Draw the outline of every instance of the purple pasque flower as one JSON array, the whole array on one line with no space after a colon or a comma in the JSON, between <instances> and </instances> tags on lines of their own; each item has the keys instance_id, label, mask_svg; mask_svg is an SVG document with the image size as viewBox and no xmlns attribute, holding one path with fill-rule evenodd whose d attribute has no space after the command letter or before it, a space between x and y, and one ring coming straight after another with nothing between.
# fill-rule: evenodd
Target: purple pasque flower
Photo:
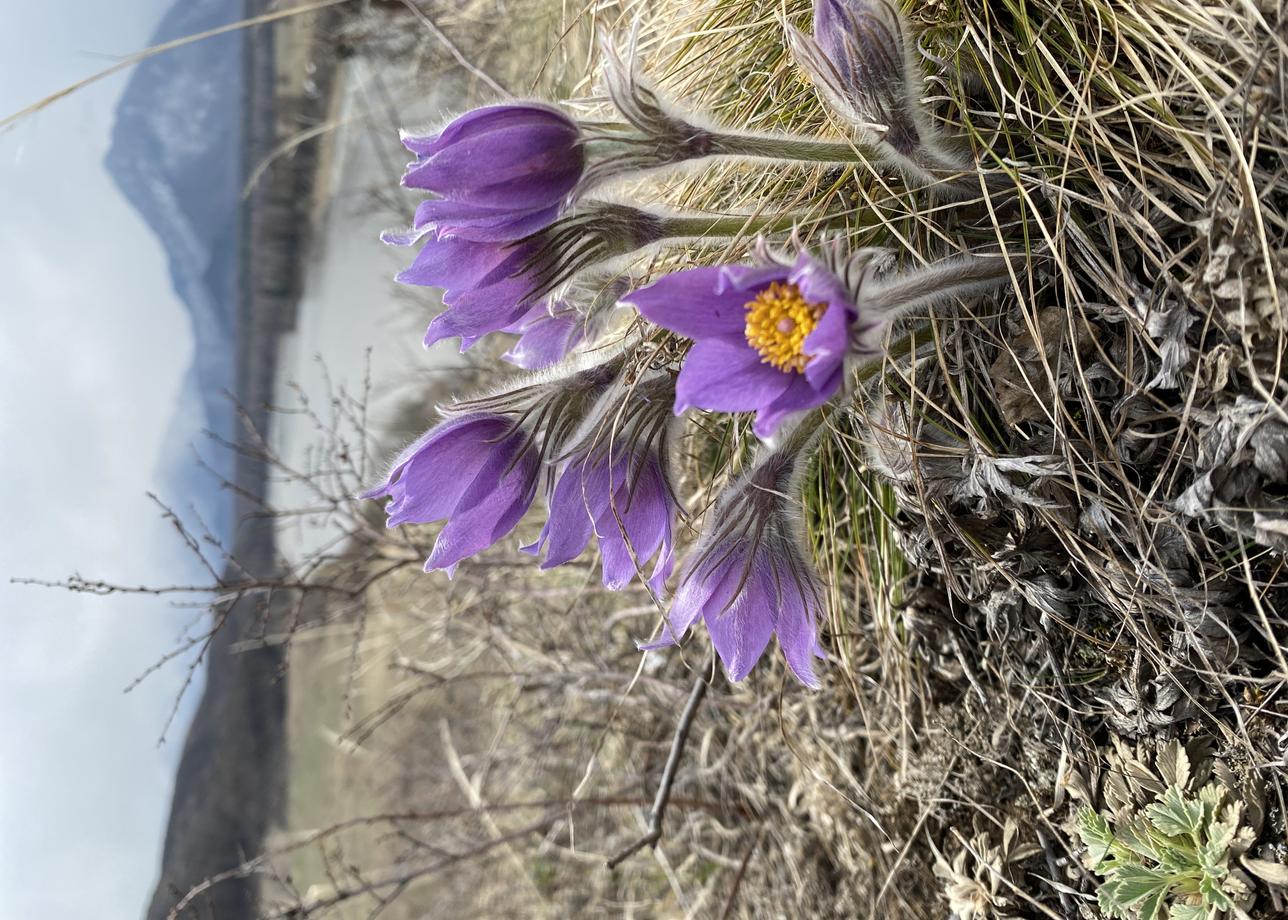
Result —
<instances>
[{"instance_id":1,"label":"purple pasque flower","mask_svg":"<svg viewBox=\"0 0 1288 920\"><path fill-rule=\"evenodd\" d=\"M653 649L676 644L700 618L705 622L714 646L731 681L743 680L760 659L774 635L790 669L807 687L818 688L813 659L825 657L818 639L818 624L823 612L823 591L818 575L808 556L798 507L800 482L817 425L808 423L798 426L778 448L762 447L751 468L720 493L710 514L708 526L687 557L660 639L641 647Z\"/></svg>"},{"instance_id":2,"label":"purple pasque flower","mask_svg":"<svg viewBox=\"0 0 1288 920\"><path fill-rule=\"evenodd\" d=\"M458 403L441 411L446 418L401 452L384 482L360 496L367 499L391 498L386 507L388 527L446 520L425 566L426 570L445 569L451 574L459 562L491 546L511 532L532 504L548 458L558 452L621 366L617 359L556 378L529 382L514 389Z\"/></svg>"},{"instance_id":3,"label":"purple pasque flower","mask_svg":"<svg viewBox=\"0 0 1288 920\"><path fill-rule=\"evenodd\" d=\"M385 241L400 245L422 244L413 264L395 278L402 283L443 288L444 310L430 324L424 341L427 347L444 338L460 337L463 351L490 332L525 331L526 324L538 318L540 309L556 314L560 293L584 272L679 233L672 230L672 219L624 205L593 201L530 235L514 242L477 240L433 230L425 234L386 234Z\"/></svg>"},{"instance_id":4,"label":"purple pasque flower","mask_svg":"<svg viewBox=\"0 0 1288 920\"><path fill-rule=\"evenodd\" d=\"M473 412L447 418L415 441L399 455L385 483L361 495L366 499L392 498L386 507L388 527L447 519L425 564L426 570L445 569L451 574L461 560L485 549L510 532L527 511L535 495L540 462L523 427L506 415L484 412Z\"/></svg>"},{"instance_id":5,"label":"purple pasque flower","mask_svg":"<svg viewBox=\"0 0 1288 920\"><path fill-rule=\"evenodd\" d=\"M622 298L650 321L694 340L677 381L675 411L679 413L690 407L729 412L756 411L754 430L759 437L770 437L787 416L819 406L832 397L842 384L846 359L852 355L875 356L879 353L871 333L880 324L871 316L861 316L852 287L821 260L803 250L794 262L783 264L765 251L769 264L759 266L727 265L690 269L674 273ZM861 250L864 267L878 256L877 250Z\"/></svg>"},{"instance_id":6,"label":"purple pasque flower","mask_svg":"<svg viewBox=\"0 0 1288 920\"><path fill-rule=\"evenodd\" d=\"M529 313L504 331L518 335L518 340L503 356L504 360L521 367L534 370L550 366L560 361L583 341L593 341L603 330L620 297L630 286L627 278L614 272L576 279L558 299L553 298L532 308Z\"/></svg>"},{"instance_id":7,"label":"purple pasque flower","mask_svg":"<svg viewBox=\"0 0 1288 920\"><path fill-rule=\"evenodd\" d=\"M537 541L525 550L546 554L542 569L571 562L585 550L593 534L598 540L601 557L603 584L611 590L623 589L651 560L655 563L647 581L652 590L660 592L673 567L673 526L680 507L672 485L670 447L675 422L669 410L673 397L673 380L669 374L653 371L642 379L630 380L624 377L601 398L559 460L557 480L549 498L549 517Z\"/></svg>"},{"instance_id":8,"label":"purple pasque flower","mask_svg":"<svg viewBox=\"0 0 1288 920\"><path fill-rule=\"evenodd\" d=\"M789 39L796 57L833 107L863 129L873 131L902 157L911 157L924 141L927 125L919 106L921 79L907 43L901 15L891 0L815 0L812 39L789 26Z\"/></svg>"},{"instance_id":9,"label":"purple pasque flower","mask_svg":"<svg viewBox=\"0 0 1288 920\"><path fill-rule=\"evenodd\" d=\"M959 256L900 272L888 271L893 255L887 250L865 247L846 254L838 239L815 255L802 250L795 261L787 262L760 246L761 266L725 265L676 272L622 298L655 323L694 340L677 380L675 412L694 407L724 412L756 411L755 434L769 438L785 418L825 403L842 387L847 365L879 358L886 328L903 315L959 297L988 292L1009 279L1013 266L1002 254Z\"/></svg>"},{"instance_id":10,"label":"purple pasque flower","mask_svg":"<svg viewBox=\"0 0 1288 920\"><path fill-rule=\"evenodd\" d=\"M523 238L556 220L583 176L586 159L579 125L555 107L539 103L518 102L476 108L452 121L436 135L403 135L403 144L416 155L403 177L404 186L428 191L438 196L421 203L416 212L413 232L428 231L480 241L511 241Z\"/></svg>"}]
</instances>

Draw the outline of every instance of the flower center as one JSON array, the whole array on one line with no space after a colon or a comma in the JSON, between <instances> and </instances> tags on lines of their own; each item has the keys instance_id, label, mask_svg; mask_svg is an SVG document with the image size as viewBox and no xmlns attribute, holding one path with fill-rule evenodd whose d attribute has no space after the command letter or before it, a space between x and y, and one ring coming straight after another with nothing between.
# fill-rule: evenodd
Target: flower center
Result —
<instances>
[{"instance_id":1,"label":"flower center","mask_svg":"<svg viewBox=\"0 0 1288 920\"><path fill-rule=\"evenodd\" d=\"M745 305L746 314L744 332L746 340L761 356L761 361L785 372L802 373L810 358L803 353L804 339L813 331L826 308L826 303L811 303L805 300L799 287L790 283L773 282Z\"/></svg>"}]
</instances>

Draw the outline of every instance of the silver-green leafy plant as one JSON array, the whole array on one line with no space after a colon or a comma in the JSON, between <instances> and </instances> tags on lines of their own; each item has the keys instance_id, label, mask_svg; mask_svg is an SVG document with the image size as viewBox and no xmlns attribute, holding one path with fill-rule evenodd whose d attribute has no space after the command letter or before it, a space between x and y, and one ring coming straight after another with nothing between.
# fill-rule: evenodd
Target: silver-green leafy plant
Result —
<instances>
[{"instance_id":1,"label":"silver-green leafy plant","mask_svg":"<svg viewBox=\"0 0 1288 920\"><path fill-rule=\"evenodd\" d=\"M1253 831L1244 825L1243 803L1233 799L1223 785L1214 782L1203 786L1195 795L1187 792L1183 783L1169 785L1141 812L1124 820L1114 822L1087 806L1078 813L1077 830L1087 851L1083 860L1089 869L1104 879L1097 892L1100 907L1106 917L1134 920L1221 920L1228 917L1246 917L1243 907L1252 899L1253 881L1237 867L1237 861L1256 839Z\"/></svg>"}]
</instances>

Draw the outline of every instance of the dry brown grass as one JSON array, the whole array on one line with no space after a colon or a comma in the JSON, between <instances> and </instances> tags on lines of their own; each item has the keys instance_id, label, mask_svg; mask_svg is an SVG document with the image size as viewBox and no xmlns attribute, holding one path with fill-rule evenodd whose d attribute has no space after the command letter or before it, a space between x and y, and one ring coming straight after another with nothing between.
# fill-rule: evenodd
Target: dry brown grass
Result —
<instances>
[{"instance_id":1,"label":"dry brown grass","mask_svg":"<svg viewBox=\"0 0 1288 920\"><path fill-rule=\"evenodd\" d=\"M371 607L397 626L362 634L362 673L394 672L368 710L400 709L402 722L360 718L342 730L346 740L395 731L385 757L412 749L441 764L440 714L462 742L458 768L394 771L404 785L383 800L417 815L379 819L385 864L457 879L438 891L380 886L424 910L552 916L945 916L948 889L974 894L980 916L1095 916L1096 876L1082 867L1067 823L1073 796L1101 809L1111 738L1206 740L1234 773L1263 780L1266 817L1256 852L1284 859L1284 585L1288 433L1283 372L1288 187L1284 184L1285 19L1278 4L1175 0L1137 5L1075 0L975 4L944 0L910 10L934 116L1013 190L950 205L872 169L718 167L632 188L642 199L716 210L807 211L843 227L853 243L891 246L908 265L979 247L1006 248L1020 263L1009 291L908 324L909 355L888 360L832 425L803 498L818 562L830 582L826 688L809 695L769 660L742 686L717 680L687 750L662 846L611 874L601 860L640 830L690 673L705 660L704 638L639 669L632 642L650 631L659 610L645 594L606 597L583 568L542 579L498 551L444 588L433 576L400 577ZM644 0L582 7L515 4L514 34L532 36L539 54L526 58L470 4L442 23L503 86L580 97L593 96L593 29L624 31L639 17L643 66L670 91L736 127L840 133L786 53L780 19L805 20L805 2ZM695 525L749 436L740 423L705 418L688 448L685 483ZM743 252L746 240L658 258L637 272ZM424 811L464 802L470 815L429 821ZM1273 916L1271 891L1263 889L1251 915ZM1007 823L1016 824L1018 845L999 856Z\"/></svg>"}]
</instances>

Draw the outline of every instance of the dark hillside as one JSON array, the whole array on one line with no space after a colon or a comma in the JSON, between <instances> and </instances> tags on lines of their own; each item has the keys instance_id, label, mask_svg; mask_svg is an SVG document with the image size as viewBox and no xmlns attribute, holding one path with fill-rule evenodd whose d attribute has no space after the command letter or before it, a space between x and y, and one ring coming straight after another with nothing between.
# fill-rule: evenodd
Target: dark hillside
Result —
<instances>
[{"instance_id":1,"label":"dark hillside","mask_svg":"<svg viewBox=\"0 0 1288 920\"><path fill-rule=\"evenodd\" d=\"M230 545L235 562L223 574L229 587L247 578L270 579L278 570L272 518L262 515L267 470L252 445L269 430L279 337L293 325L309 231L308 216L317 164L317 141L310 141L263 169L248 197L241 192L251 174L283 140L324 118L334 77L334 57L327 39L336 17L325 13L247 30L191 46L202 53L185 64L181 53L152 59L158 67L137 72L125 97L108 166L166 245L177 290L193 312L199 354L196 372L213 429L238 445L222 474L235 488L220 490L230 505ZM181 755L158 883L146 917L162 920L194 886L260 852L265 834L281 821L284 796L282 729L285 706L282 650L257 640L273 631L274 609L264 592L236 594L236 601L215 613L223 619L206 655L206 684ZM264 12L267 1L179 0L155 38L159 41ZM162 86L187 67L192 81L221 88L217 94L193 96L187 146L175 145L174 125L155 117ZM242 918L255 916L257 883L252 879L223 882L183 910L184 917ZM284 43L308 43L312 80L307 94L284 95L277 54ZM246 412L236 425L227 392Z\"/></svg>"}]
</instances>

